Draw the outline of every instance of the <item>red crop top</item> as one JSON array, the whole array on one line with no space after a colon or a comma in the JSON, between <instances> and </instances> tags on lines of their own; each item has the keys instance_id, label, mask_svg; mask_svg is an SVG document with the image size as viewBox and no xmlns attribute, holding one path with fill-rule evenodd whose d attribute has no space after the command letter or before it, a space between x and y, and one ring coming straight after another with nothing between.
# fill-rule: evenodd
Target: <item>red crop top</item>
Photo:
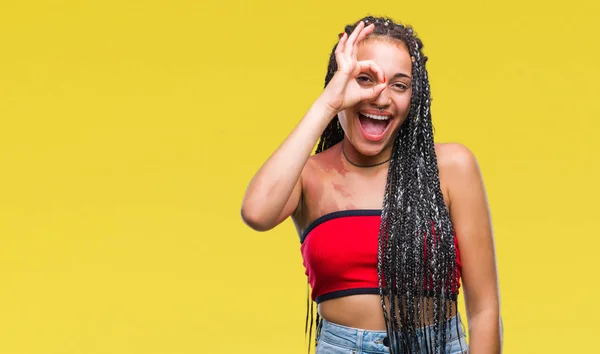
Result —
<instances>
[{"instance_id":1,"label":"red crop top","mask_svg":"<svg viewBox=\"0 0 600 354\"><path fill-rule=\"evenodd\" d=\"M333 212L322 216L310 224L301 236L301 251L308 281L312 289L311 299L318 303L323 301L348 295L365 294L379 294L377 265L381 210L371 209L358 209ZM460 287L460 278L461 264L456 236L455 240L458 268L456 274L458 278L453 294L457 294Z\"/></svg>"}]
</instances>

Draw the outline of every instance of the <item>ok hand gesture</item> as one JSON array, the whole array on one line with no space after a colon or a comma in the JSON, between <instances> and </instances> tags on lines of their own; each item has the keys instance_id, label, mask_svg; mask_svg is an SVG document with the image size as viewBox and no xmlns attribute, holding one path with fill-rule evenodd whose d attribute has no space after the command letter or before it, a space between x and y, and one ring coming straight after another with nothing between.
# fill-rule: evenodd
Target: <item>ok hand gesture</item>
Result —
<instances>
[{"instance_id":1,"label":"ok hand gesture","mask_svg":"<svg viewBox=\"0 0 600 354\"><path fill-rule=\"evenodd\" d=\"M374 30L374 25L365 26L362 20L349 36L345 33L341 36L335 51L335 56L338 69L324 91L323 95L331 109L338 112L354 105L361 101L374 99L386 88L385 77L382 70L373 60L357 61L358 46L363 39ZM362 86L356 81L357 76L368 71L374 74L380 83L376 85Z\"/></svg>"}]
</instances>

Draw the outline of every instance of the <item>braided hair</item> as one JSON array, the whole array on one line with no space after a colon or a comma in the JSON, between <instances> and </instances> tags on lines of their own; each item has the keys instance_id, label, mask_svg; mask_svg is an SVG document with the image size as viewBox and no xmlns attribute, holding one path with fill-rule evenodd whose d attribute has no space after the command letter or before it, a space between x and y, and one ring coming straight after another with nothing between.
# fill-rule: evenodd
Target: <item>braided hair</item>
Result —
<instances>
[{"instance_id":1,"label":"braided hair","mask_svg":"<svg viewBox=\"0 0 600 354\"><path fill-rule=\"evenodd\" d=\"M460 277L456 259L457 252L454 230L441 190L434 144L430 105L430 85L425 65L427 58L423 52L423 44L411 27L399 24L389 18L377 18L369 16L345 27L346 34L351 34L361 20L367 25L374 24L375 28L369 36L403 42L408 49L412 62L412 95L408 117L400 128L394 142L383 202L378 247L378 273L381 304L384 315L391 353L443 353L446 346L446 334L449 329L448 317L452 310L457 311L457 296ZM316 153L320 153L343 140L344 133L336 116L327 126L318 143ZM337 71L334 47L331 53L325 81L325 87ZM426 326L425 319L433 318L429 331L424 331L424 338L417 336L417 330Z\"/></svg>"}]
</instances>

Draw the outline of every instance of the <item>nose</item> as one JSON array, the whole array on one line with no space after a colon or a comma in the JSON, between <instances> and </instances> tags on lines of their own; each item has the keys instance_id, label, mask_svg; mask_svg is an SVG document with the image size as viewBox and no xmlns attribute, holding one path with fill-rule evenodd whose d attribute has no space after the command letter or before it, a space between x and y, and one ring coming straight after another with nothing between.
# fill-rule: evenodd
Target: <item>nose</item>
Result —
<instances>
[{"instance_id":1,"label":"nose","mask_svg":"<svg viewBox=\"0 0 600 354\"><path fill-rule=\"evenodd\" d=\"M391 99L388 86L382 92L371 101L371 104L377 107L388 107L391 103Z\"/></svg>"}]
</instances>

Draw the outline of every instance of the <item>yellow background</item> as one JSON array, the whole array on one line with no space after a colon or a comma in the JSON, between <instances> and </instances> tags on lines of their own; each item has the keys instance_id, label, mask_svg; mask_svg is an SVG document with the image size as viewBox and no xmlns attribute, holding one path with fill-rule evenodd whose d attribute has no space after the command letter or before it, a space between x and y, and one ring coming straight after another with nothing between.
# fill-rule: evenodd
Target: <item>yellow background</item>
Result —
<instances>
[{"instance_id":1,"label":"yellow background","mask_svg":"<svg viewBox=\"0 0 600 354\"><path fill-rule=\"evenodd\" d=\"M344 25L367 14L386 15L413 25L425 43L432 88L434 121L437 141L460 141L477 154L488 191L495 231L505 332L505 353L595 352L600 326L598 259L599 145L598 99L600 79L597 20L600 8L597 1L575 0L553 4L547 1L388 1L384 2L350 1L70 1L58 1L2 1L0 11L0 354L150 353L306 353L304 334L306 283L299 250L299 240L290 221L267 233L254 233L241 222L239 211L244 191L254 172L294 127L322 88L329 53Z\"/></svg>"}]
</instances>

